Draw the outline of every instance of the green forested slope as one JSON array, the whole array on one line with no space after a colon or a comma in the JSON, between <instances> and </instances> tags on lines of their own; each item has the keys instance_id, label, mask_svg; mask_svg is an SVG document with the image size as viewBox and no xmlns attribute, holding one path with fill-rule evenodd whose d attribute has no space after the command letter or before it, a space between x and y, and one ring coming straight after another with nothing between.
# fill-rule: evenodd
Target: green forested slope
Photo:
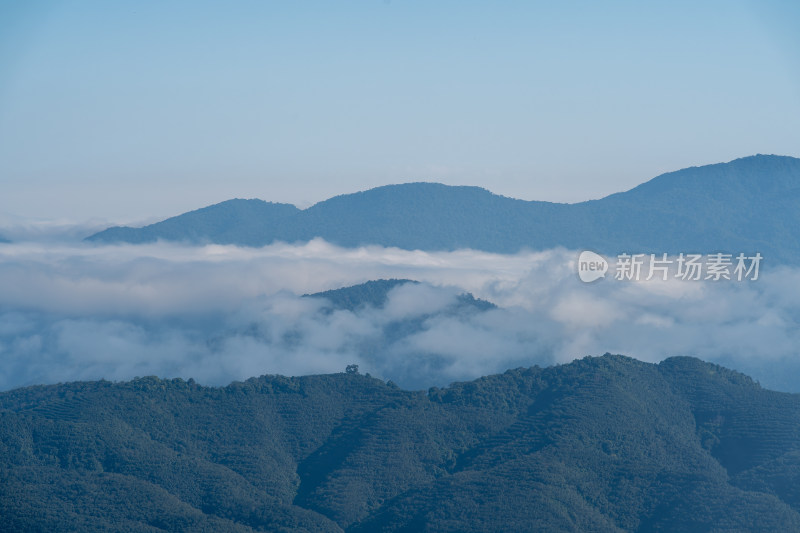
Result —
<instances>
[{"instance_id":1,"label":"green forested slope","mask_svg":"<svg viewBox=\"0 0 800 533\"><path fill-rule=\"evenodd\" d=\"M124 383L94 382L24 388L0 394L0 530L99 531L281 531L800 531L800 396L763 390L744 375L690 358L671 358L656 366L620 356L605 355L551 368L520 369L426 392L408 392L370 377L352 373L294 378L266 376L220 388L202 387L190 381L143 378Z\"/></svg>"}]
</instances>

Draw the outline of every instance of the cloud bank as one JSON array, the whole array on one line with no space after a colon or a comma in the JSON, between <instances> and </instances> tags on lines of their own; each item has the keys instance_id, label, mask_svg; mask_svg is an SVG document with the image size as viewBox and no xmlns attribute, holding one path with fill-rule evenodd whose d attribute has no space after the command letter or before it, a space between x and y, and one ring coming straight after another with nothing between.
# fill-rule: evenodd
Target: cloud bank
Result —
<instances>
[{"instance_id":1,"label":"cloud bank","mask_svg":"<svg viewBox=\"0 0 800 533\"><path fill-rule=\"evenodd\" d=\"M768 386L786 390L797 390L800 307L800 269L771 269L754 282L697 282L679 281L619 282L609 279L590 284L581 283L576 273L577 252L562 249L506 255L467 251L429 253L377 247L342 249L317 240L301 245L277 244L258 249L221 246L190 247L167 244L101 247L36 243L0 245L0 391L29 384L96 379L123 380L145 375L192 378L202 383L218 385L267 373L293 375L344 371L346 364L359 363L360 370L414 389L438 386L515 367L564 363L578 357L613 352L655 362L672 355L691 355L746 371ZM385 307L329 311L322 300L299 296L382 278L411 278L425 283L393 288ZM466 291L499 305L498 310L451 313L458 295Z\"/></svg>"}]
</instances>

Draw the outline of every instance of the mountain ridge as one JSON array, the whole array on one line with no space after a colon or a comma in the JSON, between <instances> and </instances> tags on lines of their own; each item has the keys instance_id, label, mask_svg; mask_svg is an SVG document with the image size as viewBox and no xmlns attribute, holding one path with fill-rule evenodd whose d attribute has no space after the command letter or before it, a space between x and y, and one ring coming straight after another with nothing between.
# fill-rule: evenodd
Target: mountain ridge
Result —
<instances>
[{"instance_id":1,"label":"mountain ridge","mask_svg":"<svg viewBox=\"0 0 800 533\"><path fill-rule=\"evenodd\" d=\"M423 182L383 186L350 194L339 195L302 210L288 204L259 204L259 209L234 209L259 200L232 200L173 217L142 228L110 228L86 238L91 242L153 242L159 239L201 244L210 242L258 247L275 242L306 242L317 237L344 247L375 245L434 251L466 248L499 253L514 253L524 249L539 250L554 248L589 249L612 255L625 252L646 253L760 253L778 263L800 263L800 241L793 230L800 222L797 202L800 198L800 159L784 156L755 155L728 162L667 172L627 191L612 194L600 199L570 204L515 199L497 195L481 187L447 185Z\"/></svg>"},{"instance_id":2,"label":"mountain ridge","mask_svg":"<svg viewBox=\"0 0 800 533\"><path fill-rule=\"evenodd\" d=\"M263 376L221 387L203 387L189 380L146 377L118 383L103 381L27 387L0 394L0 452L4 482L0 487L0 515L4 528L64 530L66 524L87 531L133 530L302 531L463 531L538 530L647 531L800 530L800 498L793 488L800 477L800 395L768 391L743 374L689 357L674 357L655 365L608 353L549 368L521 368L424 392L411 392L355 372L299 377Z\"/></svg>"}]
</instances>

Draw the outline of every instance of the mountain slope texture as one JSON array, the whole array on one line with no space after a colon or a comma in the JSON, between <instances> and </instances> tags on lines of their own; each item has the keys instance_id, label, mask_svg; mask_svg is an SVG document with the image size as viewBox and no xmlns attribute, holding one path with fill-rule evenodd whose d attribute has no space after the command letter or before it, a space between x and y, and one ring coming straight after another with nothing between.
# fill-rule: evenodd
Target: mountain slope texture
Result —
<instances>
[{"instance_id":1,"label":"mountain slope texture","mask_svg":"<svg viewBox=\"0 0 800 533\"><path fill-rule=\"evenodd\" d=\"M423 531L800 531L800 396L764 390L746 376L691 358L672 358L656 365L608 354L554 367L521 369L425 392L409 392L357 372L296 378L265 376L219 388L202 387L193 382L148 377L122 383L86 382L24 388L0 394L0 530L11 531Z\"/></svg>"},{"instance_id":2,"label":"mountain slope texture","mask_svg":"<svg viewBox=\"0 0 800 533\"><path fill-rule=\"evenodd\" d=\"M416 183L386 186L362 192L334 197L302 211L288 204L276 204L255 200L230 200L141 228L113 227L86 238L97 243L123 242L141 243L159 240L263 246L277 241L304 242L319 237L338 245L349 247L372 244L406 249L443 250L469 248L506 254L524 249L540 250L561 246L573 249L591 249L612 255L624 252L649 253L671 253L760 252L772 262L800 263L800 238L794 229L800 224L800 159L782 156L756 155L721 164L690 168L661 175L629 191L587 202L568 204L520 200L499 196L477 187L457 187L431 183Z\"/></svg>"}]
</instances>

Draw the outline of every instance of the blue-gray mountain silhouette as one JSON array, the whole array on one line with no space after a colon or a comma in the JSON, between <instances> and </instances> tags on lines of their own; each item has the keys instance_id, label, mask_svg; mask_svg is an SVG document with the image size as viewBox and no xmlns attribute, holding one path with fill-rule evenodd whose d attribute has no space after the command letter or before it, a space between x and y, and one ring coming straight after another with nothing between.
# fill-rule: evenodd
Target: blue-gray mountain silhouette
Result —
<instances>
[{"instance_id":1,"label":"blue-gray mountain silhouette","mask_svg":"<svg viewBox=\"0 0 800 533\"><path fill-rule=\"evenodd\" d=\"M447 250L466 248L509 254L524 249L540 250L561 246L573 249L587 248L612 255L623 252L662 253L760 252L772 262L800 262L800 239L796 230L800 221L800 159L784 156L758 155L718 164L690 168L664 174L628 191L572 205L501 197L479 187L451 186L433 183L415 183L385 186L358 193L336 196L302 211L291 205L251 200L230 200L141 228L114 227L88 237L88 241L141 243L162 240L261 246L277 241L304 242L319 236L334 244L349 247L372 244L406 249Z\"/></svg>"},{"instance_id":2,"label":"blue-gray mountain silhouette","mask_svg":"<svg viewBox=\"0 0 800 533\"><path fill-rule=\"evenodd\" d=\"M278 221L302 211L292 205L253 200L234 199L179 215L142 228L122 227L113 227L88 237L87 240L106 242L124 242L138 244L152 242L159 240L192 242L193 243L216 243L250 245L257 245L263 237L264 232Z\"/></svg>"}]
</instances>

